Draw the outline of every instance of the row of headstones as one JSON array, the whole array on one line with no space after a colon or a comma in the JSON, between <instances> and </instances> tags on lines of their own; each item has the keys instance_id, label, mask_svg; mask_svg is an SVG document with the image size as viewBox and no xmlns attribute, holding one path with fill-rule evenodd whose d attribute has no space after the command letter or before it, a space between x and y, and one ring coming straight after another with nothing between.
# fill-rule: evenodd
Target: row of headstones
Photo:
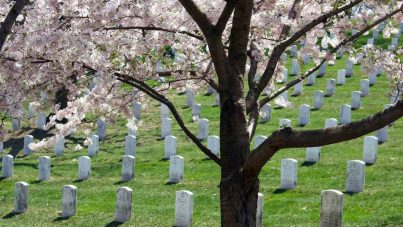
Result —
<instances>
[{"instance_id":1,"label":"row of headstones","mask_svg":"<svg viewBox=\"0 0 403 227\"><path fill-rule=\"evenodd\" d=\"M122 158L122 169L121 182L127 182L133 179L135 174L135 157L130 155L124 155ZM78 180L86 180L90 178L91 172L91 161L90 157L86 156L81 156L78 160ZM38 179L40 181L45 181L50 179L51 162L51 158L47 156L40 156L39 159L38 172L39 170ZM12 155L6 155L2 157L2 178L9 178L13 177L14 160Z\"/></svg>"},{"instance_id":2,"label":"row of headstones","mask_svg":"<svg viewBox=\"0 0 403 227\"><path fill-rule=\"evenodd\" d=\"M326 190L321 192L320 219L320 226L324 227L333 226L342 226L343 194L342 192L335 190ZM192 192L185 190L176 191L175 208L175 222L174 226L191 226L193 217L194 195ZM119 187L116 192L115 215L114 219L116 222L123 223L129 221L131 218L132 212L133 190L128 187ZM61 218L68 218L77 214L77 187L73 185L65 185L62 190L62 207ZM28 208L29 192L29 185L25 182L18 182L15 184L14 199L14 208L13 212L18 213L22 213L27 212ZM264 195L258 192L256 216L256 226L263 226L263 217ZM350 181L355 181L360 179L353 179Z\"/></svg>"},{"instance_id":3,"label":"row of headstones","mask_svg":"<svg viewBox=\"0 0 403 227\"><path fill-rule=\"evenodd\" d=\"M360 92L353 92L352 105L345 104L340 106L340 124L348 124L352 122L352 109L358 109L360 106ZM304 104L299 107L299 113L298 122L299 126L304 126L310 123L310 114L311 108L308 104ZM271 117L271 111L272 109L270 104L266 104L262 107L263 117L261 122L268 122ZM385 126L385 129L383 128L377 131L377 135L379 136L381 143L386 142L387 138L387 126ZM325 120L325 125L326 129L330 124L330 127L336 127L338 123L337 119L332 118ZM280 119L279 124L280 128L283 127L291 127L291 120L287 119ZM323 104L323 100L315 100L314 109L320 109ZM384 110L393 106L393 104L388 104L384 106Z\"/></svg>"},{"instance_id":4,"label":"row of headstones","mask_svg":"<svg viewBox=\"0 0 403 227\"><path fill-rule=\"evenodd\" d=\"M331 78L327 80L326 91L326 96L330 97L334 95L335 91L335 86L338 85L343 85L346 83L347 71L343 69L339 69L338 72L337 76L337 80ZM368 75L368 79L362 79L360 82L360 86L361 92L364 94L360 96L365 96L368 94L369 86L371 86L375 85L377 80L377 76L379 76L382 70L378 70ZM304 80L301 81L294 86L294 91L293 96L298 96L302 94L303 92L303 88ZM313 73L307 78L307 82L304 84L307 86L311 86L315 84L316 78L316 73ZM287 70L284 70L284 78L286 79ZM266 91L267 94L270 91Z\"/></svg>"},{"instance_id":5,"label":"row of headstones","mask_svg":"<svg viewBox=\"0 0 403 227\"><path fill-rule=\"evenodd\" d=\"M347 162L347 169L346 190L347 192L356 193L364 191L365 177L365 167L366 163L360 160L351 160ZM288 158L281 160L281 178L280 189L294 189L297 185L298 161L294 159Z\"/></svg>"}]
</instances>

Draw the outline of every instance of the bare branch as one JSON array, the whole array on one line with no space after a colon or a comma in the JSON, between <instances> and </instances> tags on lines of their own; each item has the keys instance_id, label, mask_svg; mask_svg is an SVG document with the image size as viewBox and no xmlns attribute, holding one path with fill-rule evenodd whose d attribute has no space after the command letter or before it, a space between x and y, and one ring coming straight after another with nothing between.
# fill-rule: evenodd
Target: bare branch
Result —
<instances>
[{"instance_id":1,"label":"bare branch","mask_svg":"<svg viewBox=\"0 0 403 227\"><path fill-rule=\"evenodd\" d=\"M258 98L261 93L267 84L272 78L276 68L278 62L282 54L288 46L292 44L305 34L310 30L319 24L326 22L330 18L353 7L364 0L356 0L342 7L333 10L326 14L324 14L314 20L306 25L292 36L288 39L280 43L274 48L269 60L266 68L262 76L259 81L258 86L253 90L249 91L246 99L247 101L247 113L249 113L256 104Z\"/></svg>"},{"instance_id":2,"label":"bare branch","mask_svg":"<svg viewBox=\"0 0 403 227\"><path fill-rule=\"evenodd\" d=\"M195 3L193 0L178 0L186 10L188 13L198 25L202 31L205 35L209 33L209 32L213 27L213 25L209 19L199 8Z\"/></svg>"},{"instance_id":3,"label":"bare branch","mask_svg":"<svg viewBox=\"0 0 403 227\"><path fill-rule=\"evenodd\" d=\"M225 6L215 26L217 33L221 35L225 29L226 26L234 10L235 6L236 0L229 0Z\"/></svg>"},{"instance_id":4,"label":"bare branch","mask_svg":"<svg viewBox=\"0 0 403 227\"><path fill-rule=\"evenodd\" d=\"M336 52L338 49L347 44L354 41L365 33L381 23L386 20L402 11L402 7L399 9L397 9L379 19L370 25L369 25L356 34L350 37L345 39L341 42L335 47L330 49L327 53L326 55L332 54ZM320 66L326 62L326 61L325 57L321 62L309 70L302 76L292 81L291 81L277 91L266 97L259 102L261 106L272 100L277 97L284 92L300 82L309 76L320 68Z\"/></svg>"},{"instance_id":5,"label":"bare branch","mask_svg":"<svg viewBox=\"0 0 403 227\"><path fill-rule=\"evenodd\" d=\"M132 86L137 88L148 95L152 98L164 104L168 107L178 123L181 128L190 139L198 146L200 150L219 165L221 165L221 160L206 147L200 142L197 138L186 126L183 120L173 104L167 99L165 97L149 86L144 82L137 79L133 77L116 72L114 74L117 78L119 80Z\"/></svg>"},{"instance_id":6,"label":"bare branch","mask_svg":"<svg viewBox=\"0 0 403 227\"><path fill-rule=\"evenodd\" d=\"M6 40L8 35L10 34L12 26L13 26L17 18L23 9L29 2L29 0L16 0L15 4L13 6L10 10L2 24L1 22L0 33L0 52Z\"/></svg>"},{"instance_id":7,"label":"bare branch","mask_svg":"<svg viewBox=\"0 0 403 227\"><path fill-rule=\"evenodd\" d=\"M176 34L177 33L186 35L199 40L201 41L205 41L204 37L200 35L192 33L192 32L165 28L152 26L120 26L116 27L108 27L104 29L108 31L111 30L132 30L151 31L162 31L164 32Z\"/></svg>"}]
</instances>

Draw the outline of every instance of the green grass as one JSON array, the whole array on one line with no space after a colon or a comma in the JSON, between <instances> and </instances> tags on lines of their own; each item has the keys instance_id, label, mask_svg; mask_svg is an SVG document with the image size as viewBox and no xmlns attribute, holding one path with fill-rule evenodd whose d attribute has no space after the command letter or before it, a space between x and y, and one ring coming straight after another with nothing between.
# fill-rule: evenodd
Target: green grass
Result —
<instances>
[{"instance_id":1,"label":"green grass","mask_svg":"<svg viewBox=\"0 0 403 227\"><path fill-rule=\"evenodd\" d=\"M83 182L74 182L77 177L77 158L88 153L86 149L74 151L75 145L83 140L83 135L79 133L73 137L67 139L65 156L55 157L52 150L41 150L28 157L18 156L15 160L14 177L0 181L0 226L104 226L114 220L115 192L119 186L128 186L134 190L132 219L122 226L172 226L174 218L175 191L184 189L194 192L194 209L193 222L194 226L220 226L219 189L220 170L213 162L208 160L185 135L173 120L173 133L178 139L177 153L185 158L185 175L183 184L165 185L168 179L169 161L163 161L163 141L158 139L160 131L159 108L156 102L151 102L148 109L142 111L142 124L138 132L135 180L123 184L119 183L121 171L121 157L124 152L124 137L127 133L126 120L120 119L113 125L108 124L108 135L106 140L101 142L99 155L92 159L91 179ZM320 191L328 189L345 190L346 161L362 158L363 137L358 139L328 146L322 147L320 162L311 166L301 166L305 157L305 149L288 149L278 152L265 166L260 176L261 186L260 190L265 196L263 217L265 226L318 226L319 220ZM379 146L377 164L366 167L365 191L354 195L345 195L343 215L344 226L403 226L403 179L402 150L403 120L399 119L389 130L389 141ZM347 57L337 60L336 66L328 66L327 74L322 78L318 78L314 86L304 86L304 94L299 97L289 97L294 106L288 109L273 109L271 121L265 124L259 124L256 135L268 135L277 128L281 118L288 118L292 120L293 126L297 126L298 106L302 104L313 105L313 95L315 90L325 90L327 78L336 78L337 70L345 67ZM354 66L354 76L346 79L346 85L336 87L336 95L325 99L324 107L318 111L311 111L311 123L302 129L322 128L326 118L339 118L339 105L351 103L351 92L359 89L359 80L367 76L361 74L360 66ZM383 109L384 104L388 103L389 85L385 75L380 76L376 85L370 88L369 96L362 99L362 108L351 113L353 120L361 119ZM280 186L280 160L284 158L293 158L299 161L298 178L298 185L296 189L277 194L273 193ZM67 220L58 220L61 208L61 189L65 184L75 184L78 188L78 214ZM7 218L13 207L13 196L14 184L18 181L29 182L29 209L26 213ZM203 96L203 90L196 98L197 103L203 104L202 117L210 120L210 135L219 135L219 107L210 107L214 102L214 96ZM37 183L38 157L44 155L52 156L51 181ZM191 122L191 110L180 108L185 102L185 96L178 96L171 92L170 96L192 131L197 133L197 125ZM24 133L10 134L9 138L21 137L31 131L29 122L22 122ZM5 153L9 152L11 148L6 148ZM311 65L302 67L307 69Z\"/></svg>"}]
</instances>

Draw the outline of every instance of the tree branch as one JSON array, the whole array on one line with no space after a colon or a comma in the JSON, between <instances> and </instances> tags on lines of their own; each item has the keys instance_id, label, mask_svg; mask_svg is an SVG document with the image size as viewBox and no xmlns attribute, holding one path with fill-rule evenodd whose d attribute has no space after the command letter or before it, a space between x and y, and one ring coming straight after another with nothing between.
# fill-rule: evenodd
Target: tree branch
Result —
<instances>
[{"instance_id":1,"label":"tree branch","mask_svg":"<svg viewBox=\"0 0 403 227\"><path fill-rule=\"evenodd\" d=\"M178 0L186 10L188 13L198 25L202 31L205 35L209 33L213 27L213 25L209 19L199 8L195 3L193 0Z\"/></svg>"},{"instance_id":2,"label":"tree branch","mask_svg":"<svg viewBox=\"0 0 403 227\"><path fill-rule=\"evenodd\" d=\"M0 52L6 40L8 35L10 34L12 26L13 26L17 18L25 6L26 5L29 3L29 0L16 0L15 4L13 6L10 10L8 14L5 19L1 25L0 30Z\"/></svg>"},{"instance_id":3,"label":"tree branch","mask_svg":"<svg viewBox=\"0 0 403 227\"><path fill-rule=\"evenodd\" d=\"M362 120L353 122L345 125L332 128L302 131L298 131L288 127L276 131L258 147L253 151L245 165L245 169L247 169L257 176L263 167L278 150L285 148L317 147L341 142L357 138L377 130L390 124L397 120L403 116L403 101L402 99L393 106L372 116Z\"/></svg>"},{"instance_id":4,"label":"tree branch","mask_svg":"<svg viewBox=\"0 0 403 227\"><path fill-rule=\"evenodd\" d=\"M234 10L236 2L236 0L229 0L225 6L215 26L217 33L221 35L225 29L226 26Z\"/></svg>"},{"instance_id":5,"label":"tree branch","mask_svg":"<svg viewBox=\"0 0 403 227\"><path fill-rule=\"evenodd\" d=\"M403 4L400 8L395 10L374 22L366 27L356 34L345 39L341 42L335 47L330 49L327 53L326 55L333 54L340 48L348 43L352 42L371 29L402 11L403 7ZM320 68L320 66L326 62L325 58L321 60L321 62L309 70L302 76L289 82L283 87L279 89L279 90L264 98L259 102L260 106L261 106L272 100L280 95L284 92L297 84L309 76Z\"/></svg>"},{"instance_id":6,"label":"tree branch","mask_svg":"<svg viewBox=\"0 0 403 227\"><path fill-rule=\"evenodd\" d=\"M342 7L333 10L326 14L322 15L306 25L298 31L292 36L288 39L280 43L274 48L269 60L266 68L255 90L249 91L246 99L247 101L247 113L250 113L254 106L255 106L259 96L267 84L272 78L276 68L278 62L282 54L288 46L292 44L305 34L310 30L319 24L325 22L330 18L353 7L364 0L356 0Z\"/></svg>"},{"instance_id":7,"label":"tree branch","mask_svg":"<svg viewBox=\"0 0 403 227\"><path fill-rule=\"evenodd\" d=\"M201 41L205 41L204 37L200 35L198 35L188 31L184 31L172 29L162 28L163 27L145 26L119 26L115 27L108 27L104 29L108 31L111 30L133 30L152 31L161 31L175 34L177 33L186 35L199 40Z\"/></svg>"},{"instance_id":8,"label":"tree branch","mask_svg":"<svg viewBox=\"0 0 403 227\"><path fill-rule=\"evenodd\" d=\"M173 104L167 99L162 95L148 85L144 82L130 76L115 72L114 74L118 80L137 88L148 95L152 98L164 104L168 107L178 123L181 128L185 133L199 148L202 152L219 165L221 165L221 160L206 147L200 142L197 138L186 126L183 120Z\"/></svg>"}]
</instances>

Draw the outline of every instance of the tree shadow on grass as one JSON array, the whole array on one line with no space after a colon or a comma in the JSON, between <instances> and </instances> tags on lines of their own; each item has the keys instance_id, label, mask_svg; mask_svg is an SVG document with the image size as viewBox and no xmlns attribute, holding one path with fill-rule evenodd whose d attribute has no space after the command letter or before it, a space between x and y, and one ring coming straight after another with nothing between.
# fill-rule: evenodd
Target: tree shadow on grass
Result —
<instances>
[{"instance_id":1,"label":"tree shadow on grass","mask_svg":"<svg viewBox=\"0 0 403 227\"><path fill-rule=\"evenodd\" d=\"M113 221L109 222L109 223L104 226L106 227L114 227L122 225L123 223L115 221Z\"/></svg>"},{"instance_id":2,"label":"tree shadow on grass","mask_svg":"<svg viewBox=\"0 0 403 227\"><path fill-rule=\"evenodd\" d=\"M64 221L62 220L67 220L71 217L64 217L60 216L58 217L54 219L53 218L53 222Z\"/></svg>"},{"instance_id":3,"label":"tree shadow on grass","mask_svg":"<svg viewBox=\"0 0 403 227\"><path fill-rule=\"evenodd\" d=\"M72 182L75 183L79 183L85 181L85 179L76 179Z\"/></svg>"},{"instance_id":4,"label":"tree shadow on grass","mask_svg":"<svg viewBox=\"0 0 403 227\"><path fill-rule=\"evenodd\" d=\"M14 157L16 157L19 152L23 149L24 143L24 137L20 137L16 138L13 138L6 141L4 141L4 149L6 149L10 148L10 150L9 154L13 156ZM35 129L29 134L31 135L37 140L42 140L42 139L50 137L54 135L48 131L40 129ZM20 131L18 135L24 135L31 129L29 128L25 128L25 129Z\"/></svg>"},{"instance_id":5,"label":"tree shadow on grass","mask_svg":"<svg viewBox=\"0 0 403 227\"><path fill-rule=\"evenodd\" d=\"M283 189L279 188L277 189L272 193L275 194L280 194L288 191L288 189Z\"/></svg>"},{"instance_id":6,"label":"tree shadow on grass","mask_svg":"<svg viewBox=\"0 0 403 227\"><path fill-rule=\"evenodd\" d=\"M14 217L14 216L22 214L23 213L20 213L12 211L13 212L11 212L1 218L4 219L9 219Z\"/></svg>"},{"instance_id":7,"label":"tree shadow on grass","mask_svg":"<svg viewBox=\"0 0 403 227\"><path fill-rule=\"evenodd\" d=\"M308 167L313 165L317 163L315 162L304 161L301 165L301 166L305 166Z\"/></svg>"},{"instance_id":8,"label":"tree shadow on grass","mask_svg":"<svg viewBox=\"0 0 403 227\"><path fill-rule=\"evenodd\" d=\"M2 181L8 178L9 177L0 177L0 181Z\"/></svg>"},{"instance_id":9,"label":"tree shadow on grass","mask_svg":"<svg viewBox=\"0 0 403 227\"><path fill-rule=\"evenodd\" d=\"M353 192L343 191L343 194L346 194L350 196L355 196L353 195L358 194L358 192Z\"/></svg>"}]
</instances>

